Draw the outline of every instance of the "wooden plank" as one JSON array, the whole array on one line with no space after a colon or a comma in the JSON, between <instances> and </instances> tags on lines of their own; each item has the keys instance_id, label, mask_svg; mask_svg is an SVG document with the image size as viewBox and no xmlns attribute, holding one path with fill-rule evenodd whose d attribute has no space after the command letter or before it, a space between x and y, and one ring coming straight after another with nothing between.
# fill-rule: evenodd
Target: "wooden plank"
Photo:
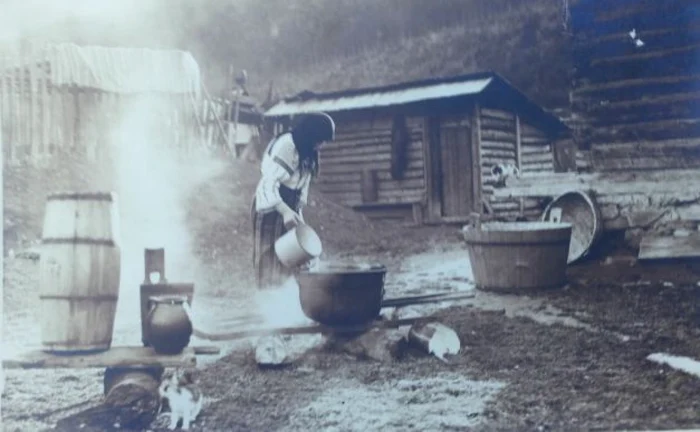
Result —
<instances>
[{"instance_id":1,"label":"wooden plank","mask_svg":"<svg viewBox=\"0 0 700 432\"><path fill-rule=\"evenodd\" d=\"M592 145L590 152L592 157L604 159L609 158L644 157L668 157L691 158L700 156L699 152L700 148L700 138L690 138L688 139L681 139L664 141L658 142L650 141L626 143L617 143L605 145L599 144Z\"/></svg>"},{"instance_id":2,"label":"wooden plank","mask_svg":"<svg viewBox=\"0 0 700 432\"><path fill-rule=\"evenodd\" d=\"M360 182L362 169L358 169L357 171L351 172L338 173L331 175L321 175L315 180L315 184ZM383 181L391 181L398 182L409 179L425 179L425 171L421 169L411 169L406 171L402 180L395 180L391 177L391 173L387 170L377 171L376 174L378 180Z\"/></svg>"},{"instance_id":3,"label":"wooden plank","mask_svg":"<svg viewBox=\"0 0 700 432\"><path fill-rule=\"evenodd\" d=\"M543 131L538 128L531 125L526 122L521 121L520 125L521 135L524 137L534 138L549 139L548 135Z\"/></svg>"},{"instance_id":4,"label":"wooden plank","mask_svg":"<svg viewBox=\"0 0 700 432\"><path fill-rule=\"evenodd\" d=\"M522 135L522 124L520 116L516 114L516 123L515 127L516 131L516 157L515 161L517 169L520 170L522 169L523 156Z\"/></svg>"},{"instance_id":5,"label":"wooden plank","mask_svg":"<svg viewBox=\"0 0 700 432\"><path fill-rule=\"evenodd\" d=\"M512 198L504 199L492 196L489 196L489 202L494 208L519 208L521 200ZM541 199L533 198L523 198L522 202L525 208L540 208L545 201Z\"/></svg>"},{"instance_id":6,"label":"wooden plank","mask_svg":"<svg viewBox=\"0 0 700 432\"><path fill-rule=\"evenodd\" d=\"M42 73L39 81L40 91L41 119L41 152L45 155L49 155L49 142L51 126L51 117L50 112L51 108L49 90L48 86L49 84L46 73L42 68Z\"/></svg>"},{"instance_id":7,"label":"wooden plank","mask_svg":"<svg viewBox=\"0 0 700 432\"><path fill-rule=\"evenodd\" d=\"M11 107L10 87L8 84L8 78L4 69L0 73L0 121L0 126L3 135L0 138L4 144L2 148L3 156L4 160L9 160L8 153L8 149L11 144L11 114L10 105Z\"/></svg>"},{"instance_id":8,"label":"wooden plank","mask_svg":"<svg viewBox=\"0 0 700 432\"><path fill-rule=\"evenodd\" d=\"M391 160L391 153L381 153L371 152L369 153L353 153L345 155L341 154L339 155L326 153L319 158L323 164L336 163L368 162L389 161ZM422 148L410 148L407 152L409 160L422 160Z\"/></svg>"},{"instance_id":9,"label":"wooden plank","mask_svg":"<svg viewBox=\"0 0 700 432\"><path fill-rule=\"evenodd\" d=\"M700 53L700 43L671 50L662 50L607 59L599 59L591 62L591 66L578 68L577 78L584 78L594 83L615 81L626 79L634 79L660 77L671 75L686 75L695 72L695 59Z\"/></svg>"},{"instance_id":10,"label":"wooden plank","mask_svg":"<svg viewBox=\"0 0 700 432\"><path fill-rule=\"evenodd\" d=\"M495 130L499 130L508 132L513 131L515 127L515 123L511 120L505 120L498 118L486 117L482 117L482 127L486 130L492 129Z\"/></svg>"},{"instance_id":11,"label":"wooden plank","mask_svg":"<svg viewBox=\"0 0 700 432\"><path fill-rule=\"evenodd\" d=\"M37 87L35 66L35 62L30 58L27 63L27 83L28 99L27 97L29 118L28 121L28 132L27 136L28 140L28 150L29 158L35 161L38 159L39 155L37 140L39 128L37 123L38 117Z\"/></svg>"},{"instance_id":12,"label":"wooden plank","mask_svg":"<svg viewBox=\"0 0 700 432\"><path fill-rule=\"evenodd\" d=\"M406 191L407 193L412 189L418 189L423 190L425 187L424 178L416 178L399 181L376 181L376 187L378 192L385 191ZM353 182L329 183L326 182L317 184L319 188L323 193L342 192L361 190L362 182Z\"/></svg>"},{"instance_id":13,"label":"wooden plank","mask_svg":"<svg viewBox=\"0 0 700 432\"><path fill-rule=\"evenodd\" d=\"M492 141L483 139L481 145L482 149L492 149L496 150L509 151L515 153L516 149L515 143L509 142Z\"/></svg>"},{"instance_id":14,"label":"wooden plank","mask_svg":"<svg viewBox=\"0 0 700 432\"><path fill-rule=\"evenodd\" d=\"M194 366L196 362L194 348L188 347L179 355L159 355L150 347L127 347L113 347L109 350L101 353L85 355L54 355L46 353L40 350L28 351L3 358L3 367L10 369L44 369L67 368L94 368L117 367L152 367L156 366L165 367L183 367Z\"/></svg>"},{"instance_id":15,"label":"wooden plank","mask_svg":"<svg viewBox=\"0 0 700 432\"><path fill-rule=\"evenodd\" d=\"M483 200L482 191L482 177L480 168L482 165L482 141L483 137L482 133L481 118L483 110L476 102L474 110L474 126L471 132L471 146L472 152L471 156L472 168L472 186L473 210L479 214L483 213L483 205L481 204Z\"/></svg>"},{"instance_id":16,"label":"wooden plank","mask_svg":"<svg viewBox=\"0 0 700 432\"><path fill-rule=\"evenodd\" d=\"M506 151L498 149L492 149L487 147L483 147L481 151L483 157L488 158L499 158L517 161L517 157L514 151L508 150Z\"/></svg>"},{"instance_id":17,"label":"wooden plank","mask_svg":"<svg viewBox=\"0 0 700 432\"><path fill-rule=\"evenodd\" d=\"M524 157L526 157L531 154L535 154L550 153L552 152L552 148L548 141L547 145L537 146L523 145L521 150Z\"/></svg>"},{"instance_id":18,"label":"wooden plank","mask_svg":"<svg viewBox=\"0 0 700 432\"><path fill-rule=\"evenodd\" d=\"M630 28L628 30L603 37L599 37L591 39L579 39L574 44L573 51L576 59L580 61L586 61L592 58L610 57L638 51L629 35ZM637 28L638 36L646 45L658 49L670 49L688 44L700 42L700 27L683 26L681 27L668 27L652 30Z\"/></svg>"},{"instance_id":19,"label":"wooden plank","mask_svg":"<svg viewBox=\"0 0 700 432\"><path fill-rule=\"evenodd\" d=\"M480 130L480 134L483 139L489 141L495 141L515 144L516 139L515 132L507 132L492 130Z\"/></svg>"},{"instance_id":20,"label":"wooden plank","mask_svg":"<svg viewBox=\"0 0 700 432\"><path fill-rule=\"evenodd\" d=\"M635 100L644 97L667 94L688 92L700 88L700 74L690 74L677 75L675 74L650 78L627 78L617 81L613 80L609 80L602 83L583 86L575 89L572 93L572 99L574 103L578 100L584 100L588 99L592 101L606 100Z\"/></svg>"},{"instance_id":21,"label":"wooden plank","mask_svg":"<svg viewBox=\"0 0 700 432\"><path fill-rule=\"evenodd\" d=\"M564 173L540 177L536 180L524 176L506 180L507 187L494 189L494 195L504 198L526 196L552 197L571 190L595 191L596 195L608 195L621 194L626 195L642 193L647 195L655 193L668 193L684 200L692 200L700 196L700 180L696 171L691 176L669 174L667 178L662 178L659 172L650 172L646 176L641 173L608 173L610 176L600 177L601 173L591 174L577 174L569 176ZM683 185L683 189L679 189L679 185ZM633 174L637 174L636 179Z\"/></svg>"},{"instance_id":22,"label":"wooden plank","mask_svg":"<svg viewBox=\"0 0 700 432\"><path fill-rule=\"evenodd\" d=\"M342 143L335 142L320 151L321 156L342 156L366 154L387 153L391 152L391 142L361 143L352 143L346 142ZM423 144L419 139L414 141L410 142L407 148L408 151L420 151Z\"/></svg>"},{"instance_id":23,"label":"wooden plank","mask_svg":"<svg viewBox=\"0 0 700 432\"><path fill-rule=\"evenodd\" d=\"M441 169L439 151L440 153L438 119L429 117L425 119L424 140L426 181L427 221L437 221L441 216L441 198L442 194L441 175Z\"/></svg>"},{"instance_id":24,"label":"wooden plank","mask_svg":"<svg viewBox=\"0 0 700 432\"><path fill-rule=\"evenodd\" d=\"M573 30L575 34L587 37L599 37L616 32L620 29L634 28L654 30L673 26L680 27L693 24L698 21L698 14L693 14L693 9L696 5L693 0L666 0L649 5L648 0L636 0L632 2L621 2L613 4L605 4L612 12L604 12L600 10L588 9L589 12L585 13L582 8L572 6L571 13L575 17Z\"/></svg>"},{"instance_id":25,"label":"wooden plank","mask_svg":"<svg viewBox=\"0 0 700 432\"><path fill-rule=\"evenodd\" d=\"M686 237L681 237L669 236L665 237L655 236L646 236L642 238L640 245L638 256L639 260L663 259L674 258L691 258L700 257L700 233L695 232Z\"/></svg>"},{"instance_id":26,"label":"wooden plank","mask_svg":"<svg viewBox=\"0 0 700 432\"><path fill-rule=\"evenodd\" d=\"M477 107L481 116L510 121L514 121L516 116L512 113L507 111L487 108L480 107L482 108Z\"/></svg>"},{"instance_id":27,"label":"wooden plank","mask_svg":"<svg viewBox=\"0 0 700 432\"><path fill-rule=\"evenodd\" d=\"M335 140L344 142L347 141L351 142L358 141L378 140L391 142L392 129L390 128L386 130L373 130L359 129L342 133L336 131L336 136ZM420 130L414 129L409 129L409 137L421 139L420 138L422 134Z\"/></svg>"},{"instance_id":28,"label":"wooden plank","mask_svg":"<svg viewBox=\"0 0 700 432\"><path fill-rule=\"evenodd\" d=\"M364 143L391 142L392 138L391 130L386 133L371 133L364 131L359 131L353 134L343 134L341 135L337 134L334 143ZM422 134L420 130L409 131L409 137L413 140L420 141Z\"/></svg>"},{"instance_id":29,"label":"wooden plank","mask_svg":"<svg viewBox=\"0 0 700 432\"><path fill-rule=\"evenodd\" d=\"M390 169L389 160L383 160L377 161L373 160L369 162L363 161L349 163L345 162L337 162L321 161L321 171L320 176L329 176L340 173L344 173L357 172L365 168L369 169L386 170ZM408 170L415 169L423 169L424 165L422 157L421 159L409 159L408 164Z\"/></svg>"},{"instance_id":30,"label":"wooden plank","mask_svg":"<svg viewBox=\"0 0 700 432\"><path fill-rule=\"evenodd\" d=\"M414 193L410 195L398 196L391 196L379 194L377 202L379 204L389 205L402 204L408 205L409 204L422 203L425 199L425 193ZM350 193L341 193L325 194L337 203L349 207L361 206L366 203L362 202L360 191Z\"/></svg>"},{"instance_id":31,"label":"wooden plank","mask_svg":"<svg viewBox=\"0 0 700 432\"><path fill-rule=\"evenodd\" d=\"M617 125L621 124L691 118L700 110L700 91L687 92L644 97L636 100L604 101L583 107L578 107L579 110L585 110L590 118L591 124L598 126Z\"/></svg>"},{"instance_id":32,"label":"wooden plank","mask_svg":"<svg viewBox=\"0 0 700 432\"><path fill-rule=\"evenodd\" d=\"M553 163L553 157L552 153L548 153L534 154L531 153L524 156L522 162L522 166L533 165L531 164L548 163Z\"/></svg>"},{"instance_id":33,"label":"wooden plank","mask_svg":"<svg viewBox=\"0 0 700 432\"><path fill-rule=\"evenodd\" d=\"M631 158L603 160L595 160L593 166L596 170L606 172L618 171L672 169L681 169L696 168L700 167L700 158L690 159L685 159L674 157L631 157Z\"/></svg>"},{"instance_id":34,"label":"wooden plank","mask_svg":"<svg viewBox=\"0 0 700 432\"><path fill-rule=\"evenodd\" d=\"M700 137L700 118L692 118L657 121L650 121L621 125L616 128L599 128L591 130L589 139L593 143L602 143L665 140L694 137Z\"/></svg>"}]
</instances>

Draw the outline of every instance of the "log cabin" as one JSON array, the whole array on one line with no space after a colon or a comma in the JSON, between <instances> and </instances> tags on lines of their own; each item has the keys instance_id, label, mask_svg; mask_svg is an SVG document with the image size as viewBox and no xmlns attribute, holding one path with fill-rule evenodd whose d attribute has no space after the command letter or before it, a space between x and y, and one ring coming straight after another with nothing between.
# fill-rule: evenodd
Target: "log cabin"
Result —
<instances>
[{"instance_id":1,"label":"log cabin","mask_svg":"<svg viewBox=\"0 0 700 432\"><path fill-rule=\"evenodd\" d=\"M571 91L572 111L585 120L589 128L580 144L589 150L594 171L620 171L695 168L700 167L700 33L700 3L694 0L618 0L612 3L600 0L578 0L571 3L571 27L574 37L575 80Z\"/></svg>"},{"instance_id":2,"label":"log cabin","mask_svg":"<svg viewBox=\"0 0 700 432\"><path fill-rule=\"evenodd\" d=\"M640 248L639 258L672 258L700 256L700 118L700 3L695 0L618 0L611 2L600 0L569 0L571 31L573 35L574 82L570 92L571 110L581 128L577 138L578 147L589 156L590 173L579 175L571 173L509 180L506 187L494 192L500 198L545 199L557 196L573 189L585 191L596 198L604 228L610 234L624 232L630 246ZM678 226L695 233L691 236L671 238L660 236L674 231Z\"/></svg>"},{"instance_id":3,"label":"log cabin","mask_svg":"<svg viewBox=\"0 0 700 432\"><path fill-rule=\"evenodd\" d=\"M497 164L513 165L523 172L553 172L558 169L554 142L568 133L567 127L556 117L548 113L495 72L484 72L454 77L410 82L381 87L363 88L321 94L307 91L279 102L265 112L265 118L275 124L279 133L289 127L295 116L320 111L329 113L336 123L336 140L319 151L320 172L315 186L333 200L373 218L392 219L419 224L459 223L467 221L472 213L488 213L503 219L539 215L542 206L540 201L515 199L491 200L494 182L492 167Z\"/></svg>"}]
</instances>

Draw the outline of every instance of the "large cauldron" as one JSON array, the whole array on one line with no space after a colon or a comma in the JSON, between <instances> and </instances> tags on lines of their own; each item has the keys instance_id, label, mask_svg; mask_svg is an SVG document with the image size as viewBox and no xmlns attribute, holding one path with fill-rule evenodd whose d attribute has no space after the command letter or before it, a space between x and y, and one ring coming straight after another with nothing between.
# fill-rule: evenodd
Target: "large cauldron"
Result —
<instances>
[{"instance_id":1,"label":"large cauldron","mask_svg":"<svg viewBox=\"0 0 700 432\"><path fill-rule=\"evenodd\" d=\"M318 267L310 270L301 271L297 276L301 306L304 313L307 317L321 324L329 326L352 326L365 324L377 318L380 312L384 293L384 281L386 269L383 265L371 264L364 265L344 264L323 264Z\"/></svg>"}]
</instances>

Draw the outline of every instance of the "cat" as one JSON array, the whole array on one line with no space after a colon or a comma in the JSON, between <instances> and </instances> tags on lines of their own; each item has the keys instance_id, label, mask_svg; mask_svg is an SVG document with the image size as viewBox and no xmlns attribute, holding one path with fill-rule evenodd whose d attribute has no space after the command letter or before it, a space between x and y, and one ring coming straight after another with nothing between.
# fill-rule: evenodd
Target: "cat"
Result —
<instances>
[{"instance_id":1,"label":"cat","mask_svg":"<svg viewBox=\"0 0 700 432\"><path fill-rule=\"evenodd\" d=\"M203 395L196 384L190 371L178 369L165 375L159 388L159 394L162 399L166 400L170 409L170 419L169 430L175 430L180 420L182 420L182 430L188 430L201 411L203 404Z\"/></svg>"}]
</instances>

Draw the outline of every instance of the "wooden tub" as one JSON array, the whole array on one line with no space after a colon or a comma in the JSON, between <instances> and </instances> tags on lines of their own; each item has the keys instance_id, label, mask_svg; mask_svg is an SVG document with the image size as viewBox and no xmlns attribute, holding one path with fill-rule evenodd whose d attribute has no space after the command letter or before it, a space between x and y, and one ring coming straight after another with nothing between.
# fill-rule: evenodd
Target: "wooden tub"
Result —
<instances>
[{"instance_id":1,"label":"wooden tub","mask_svg":"<svg viewBox=\"0 0 700 432\"><path fill-rule=\"evenodd\" d=\"M473 275L477 289L507 292L558 288L566 284L566 269L572 230L572 225L567 223L533 222L490 222L481 224L480 228L468 227L463 228L463 235L466 242Z\"/></svg>"}]
</instances>

